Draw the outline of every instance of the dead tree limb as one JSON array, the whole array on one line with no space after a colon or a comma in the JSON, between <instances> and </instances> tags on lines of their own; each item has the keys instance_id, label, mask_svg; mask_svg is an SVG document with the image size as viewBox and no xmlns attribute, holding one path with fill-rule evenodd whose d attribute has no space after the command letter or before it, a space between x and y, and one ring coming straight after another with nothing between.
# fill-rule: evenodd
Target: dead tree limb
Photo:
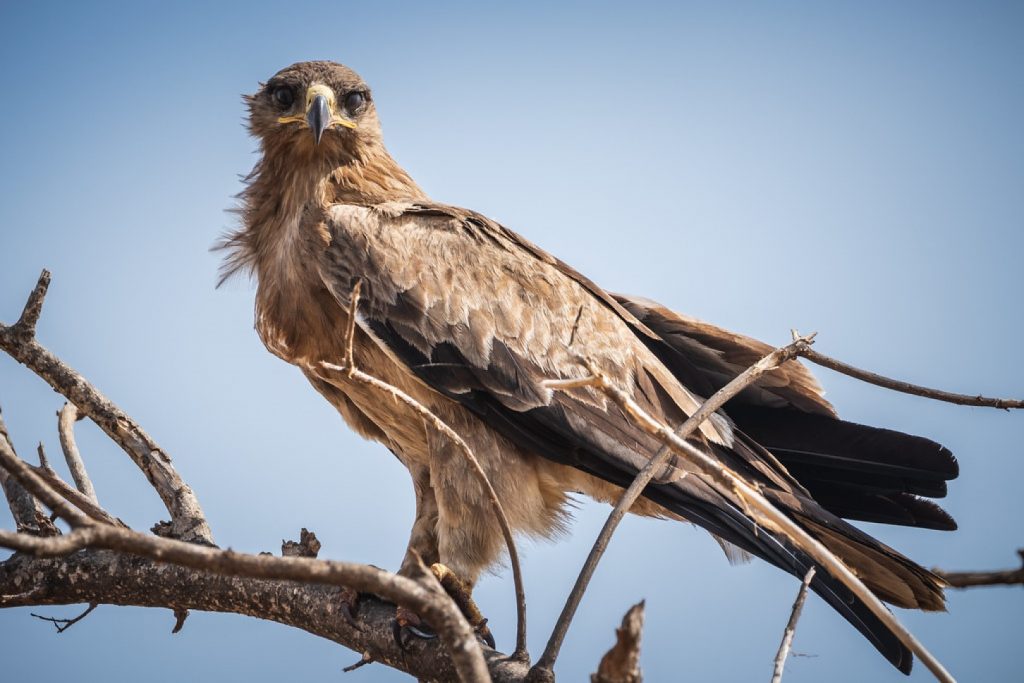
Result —
<instances>
[{"instance_id":1,"label":"dead tree limb","mask_svg":"<svg viewBox=\"0 0 1024 683\"><path fill-rule=\"evenodd\" d=\"M77 407L68 401L58 413L58 432L61 445L70 473L78 491L88 498L94 503L98 503L98 499L77 446L74 434L74 423L80 419Z\"/></svg>"},{"instance_id":2,"label":"dead tree limb","mask_svg":"<svg viewBox=\"0 0 1024 683\"><path fill-rule=\"evenodd\" d=\"M91 419L131 457L157 492L171 516L172 535L183 540L213 545L213 536L197 498L174 468L170 457L139 425L75 371L38 343L35 337L35 324L40 314L50 279L50 273L44 269L18 322L11 326L0 324L0 347L16 360L25 365L75 405L80 412Z\"/></svg>"},{"instance_id":3,"label":"dead tree limb","mask_svg":"<svg viewBox=\"0 0 1024 683\"><path fill-rule=\"evenodd\" d=\"M68 535L44 538L16 532L0 530L0 546L43 558L68 556L82 550L109 550L193 569L256 579L274 579L331 585L375 594L416 611L436 629L450 656L460 681L476 682L490 681L488 668L472 628L436 581L416 581L370 566L344 562L316 560L304 557L281 557L245 554L177 540L144 534L125 528L97 522L66 501L25 463L12 453L0 450L0 466L28 492L73 527ZM20 587L23 581L15 578L14 585ZM120 585L121 577L115 577L114 585ZM189 609L184 605L174 605L178 609ZM102 602L91 598L89 604Z\"/></svg>"},{"instance_id":4,"label":"dead tree limb","mask_svg":"<svg viewBox=\"0 0 1024 683\"><path fill-rule=\"evenodd\" d=\"M955 393L926 387L886 377L882 375L858 368L820 353L806 345L799 350L798 356L816 364L865 382L895 391L959 405L1007 409L1024 409L1024 400L996 398Z\"/></svg>"}]
</instances>

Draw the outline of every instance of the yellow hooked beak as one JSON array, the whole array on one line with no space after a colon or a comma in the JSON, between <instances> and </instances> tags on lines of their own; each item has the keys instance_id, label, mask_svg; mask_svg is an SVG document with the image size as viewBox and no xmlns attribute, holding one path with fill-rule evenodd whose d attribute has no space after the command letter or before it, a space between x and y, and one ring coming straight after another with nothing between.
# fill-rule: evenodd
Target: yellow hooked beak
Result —
<instances>
[{"instance_id":1,"label":"yellow hooked beak","mask_svg":"<svg viewBox=\"0 0 1024 683\"><path fill-rule=\"evenodd\" d=\"M297 122L306 124L314 135L315 143L319 143L325 130L333 126L341 126L353 129L357 127L355 123L337 113L334 91L326 85L317 83L310 86L307 90L305 100L305 114L278 117L278 123L285 123Z\"/></svg>"}]
</instances>

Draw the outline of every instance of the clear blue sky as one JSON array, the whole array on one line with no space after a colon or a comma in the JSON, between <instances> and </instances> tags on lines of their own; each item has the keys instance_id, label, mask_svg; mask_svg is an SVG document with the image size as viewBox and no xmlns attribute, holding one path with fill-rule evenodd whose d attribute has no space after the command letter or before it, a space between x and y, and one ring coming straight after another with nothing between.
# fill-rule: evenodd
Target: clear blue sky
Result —
<instances>
[{"instance_id":1,"label":"clear blue sky","mask_svg":"<svg viewBox=\"0 0 1024 683\"><path fill-rule=\"evenodd\" d=\"M431 196L501 219L610 289L646 295L689 313L779 344L792 328L819 331L820 350L883 373L957 390L1019 396L1024 390L1021 356L1024 220L1024 14L1017 3L826 3L527 5L344 3L2 3L0 11L3 105L0 115L0 319L13 321L42 266L55 274L39 337L140 421L166 449L201 498L220 544L248 551L273 550L306 525L324 541L323 556L398 566L413 514L408 476L383 448L357 439L296 371L264 352L252 329L252 286L241 280L214 290L218 258L207 249L235 219L226 212L254 158L240 97L287 63L329 58L353 66L373 85L388 145ZM572 629L558 670L563 681L579 681L592 670L626 607L643 597L649 602L643 661L650 681L765 680L798 582L761 562L732 568L705 533L676 523L629 520L620 530ZM0 611L0 657L9 680L230 680L335 679L358 655L295 630L234 616L194 614L178 636L166 611L103 607L63 636L21 610ZM1011 566L1024 539L1020 507L1024 415L943 405L879 390L821 371L829 396L847 418L925 434L951 447L963 469L945 504L961 523L955 534L870 526L870 530L927 566L967 569ZM1019 675L1024 591L997 589L950 595L949 614L899 614L962 680L1007 680ZM786 681L902 680L850 626L813 597L801 622ZM525 544L532 651L537 654L607 508L582 501L571 536L560 543ZM92 426L81 425L80 440L104 506L140 530L165 516L157 499L124 455ZM0 359L0 401L18 448L27 456L40 438L55 455L57 395L6 356ZM477 593L504 649L514 634L511 581L505 572L484 579ZM404 681L400 675L373 665L343 677L347 681ZM930 679L920 665L912 680Z\"/></svg>"}]
</instances>

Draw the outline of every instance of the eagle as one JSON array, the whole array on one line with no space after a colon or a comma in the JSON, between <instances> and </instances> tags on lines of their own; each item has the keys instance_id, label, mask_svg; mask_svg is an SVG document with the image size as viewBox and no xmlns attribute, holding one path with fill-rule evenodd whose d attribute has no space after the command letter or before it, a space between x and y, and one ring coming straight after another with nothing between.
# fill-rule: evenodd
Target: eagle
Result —
<instances>
[{"instance_id":1,"label":"eagle","mask_svg":"<svg viewBox=\"0 0 1024 683\"><path fill-rule=\"evenodd\" d=\"M772 349L761 342L685 316L644 298L609 293L566 264L499 223L477 212L432 200L386 151L371 88L354 71L336 62L312 61L287 66L246 97L249 129L262 153L240 195L240 225L220 243L228 251L221 277L245 271L256 280L255 327L266 349L299 369L357 433L386 446L410 472L415 493L415 518L400 572L409 572L419 559L444 566L471 588L482 572L501 560L504 538L485 491L451 441L409 406L330 368L350 355L355 366L411 396L462 437L481 463L516 533L549 538L564 530L574 493L612 504L663 444L592 386L554 392L545 382L586 377L582 357L662 424L679 425L709 396ZM951 452L929 439L840 420L807 368L793 359L728 402L689 438L759 488L776 506L845 562L878 597L897 607L944 610L943 579L849 523L853 520L944 530L956 529L955 521L929 498L942 498L959 468ZM683 520L705 528L734 555L753 555L801 578L816 563L781 535L757 526L738 497L676 461L674 475L653 480L630 509L634 514ZM866 606L826 571L817 571L810 586L905 674L911 670L912 654ZM355 287L361 290L357 307L351 307Z\"/></svg>"}]
</instances>

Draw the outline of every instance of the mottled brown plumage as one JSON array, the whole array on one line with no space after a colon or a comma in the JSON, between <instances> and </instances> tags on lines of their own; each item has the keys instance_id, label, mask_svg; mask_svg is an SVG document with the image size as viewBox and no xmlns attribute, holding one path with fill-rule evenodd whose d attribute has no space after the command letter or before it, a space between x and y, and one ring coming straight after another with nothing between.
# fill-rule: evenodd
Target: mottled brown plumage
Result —
<instances>
[{"instance_id":1,"label":"mottled brown plumage","mask_svg":"<svg viewBox=\"0 0 1024 683\"><path fill-rule=\"evenodd\" d=\"M550 536L564 527L569 493L579 492L611 502L661 445L591 387L553 394L542 381L584 376L579 357L588 357L650 413L668 424L680 424L706 397L771 349L760 342L684 317L647 300L612 295L518 235L475 212L432 202L385 150L370 90L351 69L328 62L309 62L286 67L249 99L251 129L263 151L242 196L242 228L228 238L225 276L244 269L257 277L256 326L267 349L298 367L356 431L387 446L411 472L418 510L408 547L429 561L441 561L471 583L500 557L502 537L482 489L451 444L408 409L321 365L343 360L350 293L356 280L363 283L353 352L356 365L413 396L460 434L474 451L502 501L512 526L521 533ZM852 566L880 596L898 606L942 609L941 580L841 519L839 515L942 528L953 521L916 495L940 495L957 470L949 452L927 440L839 421L810 373L794 361L733 400L724 412L704 424L695 439L731 467L759 485L773 501ZM717 491L703 477L693 474L652 484L633 508L634 513L682 518L704 527L724 541L801 576L811 560L764 529L756 529L730 491ZM857 627L900 669L909 671L911 655L859 602L822 570L812 587Z\"/></svg>"}]
</instances>

